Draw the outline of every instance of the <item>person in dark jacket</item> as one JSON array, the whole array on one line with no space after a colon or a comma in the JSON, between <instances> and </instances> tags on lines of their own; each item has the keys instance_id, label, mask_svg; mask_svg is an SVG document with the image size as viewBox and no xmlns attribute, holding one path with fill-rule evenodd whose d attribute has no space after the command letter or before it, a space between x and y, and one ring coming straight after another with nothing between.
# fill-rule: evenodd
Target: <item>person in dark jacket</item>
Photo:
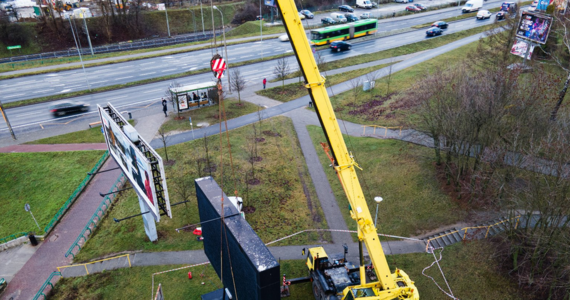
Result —
<instances>
[{"instance_id":1,"label":"person in dark jacket","mask_svg":"<svg viewBox=\"0 0 570 300\"><path fill-rule=\"evenodd\" d=\"M167 114L167 102L163 97L162 101L163 111L165 115L165 117L169 116Z\"/></svg>"}]
</instances>

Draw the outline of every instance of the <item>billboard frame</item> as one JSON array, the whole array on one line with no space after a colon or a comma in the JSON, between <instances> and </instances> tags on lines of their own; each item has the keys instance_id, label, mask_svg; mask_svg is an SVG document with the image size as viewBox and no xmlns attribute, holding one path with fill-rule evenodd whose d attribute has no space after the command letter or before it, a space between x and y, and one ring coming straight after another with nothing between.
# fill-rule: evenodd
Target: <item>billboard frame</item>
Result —
<instances>
[{"instance_id":1,"label":"billboard frame","mask_svg":"<svg viewBox=\"0 0 570 300\"><path fill-rule=\"evenodd\" d=\"M161 157L156 152L136 131L121 114L110 102L104 107L98 105L99 114L101 121L106 143L110 153L130 182L137 194L145 203L149 207L149 211L154 218L156 222L160 222L160 215L166 215L172 219L172 215L163 163ZM131 169L125 165L126 161L115 152L117 141L117 135L126 143L130 150L131 165L136 166L133 162L133 156L137 158L136 167L141 166L150 172L148 181L150 181L148 187L152 194L153 202L147 195L148 191L141 186L133 177ZM115 142L112 149L109 129L113 130L113 139ZM129 136L135 134L138 139L138 142L133 142ZM127 126L131 132L127 133L124 131ZM123 149L120 153L126 156ZM144 166L144 162L148 165L148 169ZM125 148L120 141L121 147Z\"/></svg>"},{"instance_id":2,"label":"billboard frame","mask_svg":"<svg viewBox=\"0 0 570 300\"><path fill-rule=\"evenodd\" d=\"M541 44L545 44L548 38L553 22L553 17L539 13L534 12L522 11L519 23L517 24L517 28L515 36L518 38L528 41L532 43ZM532 38L533 33L529 33L531 37L526 36L528 32L531 32L530 28L525 30L522 29L528 26L522 23L527 21L525 15L533 16L536 19L543 19L543 23L540 26L544 25L544 21L548 21L546 32L543 31L542 34L545 36L542 42L540 38L536 39ZM539 23L534 23L537 24Z\"/></svg>"}]
</instances>

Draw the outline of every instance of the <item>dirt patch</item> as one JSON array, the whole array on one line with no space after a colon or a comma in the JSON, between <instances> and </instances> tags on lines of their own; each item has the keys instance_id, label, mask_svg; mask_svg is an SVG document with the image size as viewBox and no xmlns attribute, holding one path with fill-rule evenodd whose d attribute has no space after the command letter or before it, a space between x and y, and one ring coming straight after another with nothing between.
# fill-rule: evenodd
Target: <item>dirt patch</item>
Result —
<instances>
[{"instance_id":1,"label":"dirt patch","mask_svg":"<svg viewBox=\"0 0 570 300\"><path fill-rule=\"evenodd\" d=\"M264 142L265 140L265 138L256 138L256 142Z\"/></svg>"},{"instance_id":2,"label":"dirt patch","mask_svg":"<svg viewBox=\"0 0 570 300\"><path fill-rule=\"evenodd\" d=\"M283 136L279 133L276 133L270 130L265 130L267 131L263 131L262 133L267 136L279 137Z\"/></svg>"},{"instance_id":3,"label":"dirt patch","mask_svg":"<svg viewBox=\"0 0 570 300\"><path fill-rule=\"evenodd\" d=\"M255 210L256 210L254 206L247 206L243 208L243 212L246 214L250 214L255 212Z\"/></svg>"},{"instance_id":4,"label":"dirt patch","mask_svg":"<svg viewBox=\"0 0 570 300\"><path fill-rule=\"evenodd\" d=\"M164 164L166 166L173 166L176 162L176 160L167 160L169 161L165 161Z\"/></svg>"},{"instance_id":5,"label":"dirt patch","mask_svg":"<svg viewBox=\"0 0 570 300\"><path fill-rule=\"evenodd\" d=\"M259 179L255 178L251 179L249 179L247 183L250 185L258 185L262 182Z\"/></svg>"},{"instance_id":6,"label":"dirt patch","mask_svg":"<svg viewBox=\"0 0 570 300\"><path fill-rule=\"evenodd\" d=\"M252 157L248 160L251 162L259 162L263 160L263 158L259 156L255 157Z\"/></svg>"}]
</instances>

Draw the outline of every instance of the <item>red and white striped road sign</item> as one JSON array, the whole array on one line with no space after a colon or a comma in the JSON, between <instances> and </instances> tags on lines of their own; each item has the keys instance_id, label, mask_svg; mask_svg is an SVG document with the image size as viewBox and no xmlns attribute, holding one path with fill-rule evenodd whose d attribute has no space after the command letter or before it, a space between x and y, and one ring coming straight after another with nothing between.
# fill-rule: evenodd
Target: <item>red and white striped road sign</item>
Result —
<instances>
[{"instance_id":1,"label":"red and white striped road sign","mask_svg":"<svg viewBox=\"0 0 570 300\"><path fill-rule=\"evenodd\" d=\"M211 60L211 68L217 78L219 79L223 77L223 73L227 66L225 61L221 56L217 55Z\"/></svg>"}]
</instances>

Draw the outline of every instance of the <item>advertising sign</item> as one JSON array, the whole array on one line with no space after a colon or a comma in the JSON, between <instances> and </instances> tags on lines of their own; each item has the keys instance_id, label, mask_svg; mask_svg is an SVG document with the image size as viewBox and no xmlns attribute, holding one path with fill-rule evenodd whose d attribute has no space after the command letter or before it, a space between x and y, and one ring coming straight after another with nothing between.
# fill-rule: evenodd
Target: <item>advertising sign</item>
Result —
<instances>
[{"instance_id":1,"label":"advertising sign","mask_svg":"<svg viewBox=\"0 0 570 300\"><path fill-rule=\"evenodd\" d=\"M514 43L510 53L524 58L525 55L527 51L527 47L530 45L527 42L518 40ZM534 46L530 46L530 50L528 55L527 58L529 60L531 59L534 48Z\"/></svg>"},{"instance_id":2,"label":"advertising sign","mask_svg":"<svg viewBox=\"0 0 570 300\"><path fill-rule=\"evenodd\" d=\"M549 33L552 22L552 17L530 12L523 12L521 18L516 34L517 37L528 40L538 43L542 44L546 43L547 38Z\"/></svg>"},{"instance_id":3,"label":"advertising sign","mask_svg":"<svg viewBox=\"0 0 570 300\"><path fill-rule=\"evenodd\" d=\"M156 196L155 186L153 183L153 173L149 161L144 155L125 133L121 127L117 124L104 108L98 105L98 108L109 152L122 170L124 174L129 180L139 197L144 200L150 210L151 215L153 215L156 221L160 221L160 213ZM128 123L122 127L132 126Z\"/></svg>"},{"instance_id":4,"label":"advertising sign","mask_svg":"<svg viewBox=\"0 0 570 300\"><path fill-rule=\"evenodd\" d=\"M548 6L553 3L553 0L538 0L538 3L536 9L539 10L546 11L547 7Z\"/></svg>"},{"instance_id":5,"label":"advertising sign","mask_svg":"<svg viewBox=\"0 0 570 300\"><path fill-rule=\"evenodd\" d=\"M264 0L264 4L267 6L275 6L274 0Z\"/></svg>"},{"instance_id":6,"label":"advertising sign","mask_svg":"<svg viewBox=\"0 0 570 300\"><path fill-rule=\"evenodd\" d=\"M178 100L179 110L186 109L188 109L187 95L185 94L181 94L183 95L178 95Z\"/></svg>"}]
</instances>

